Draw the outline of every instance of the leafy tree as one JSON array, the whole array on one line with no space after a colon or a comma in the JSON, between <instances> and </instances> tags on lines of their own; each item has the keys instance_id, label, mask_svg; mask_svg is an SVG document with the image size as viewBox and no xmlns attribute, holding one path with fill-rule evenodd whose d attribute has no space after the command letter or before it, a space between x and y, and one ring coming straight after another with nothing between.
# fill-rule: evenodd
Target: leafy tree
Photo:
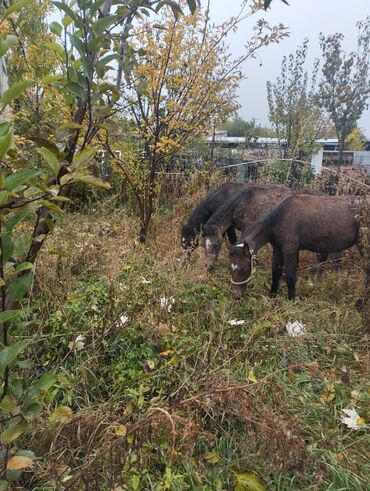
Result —
<instances>
[{"instance_id":1,"label":"leafy tree","mask_svg":"<svg viewBox=\"0 0 370 491\"><path fill-rule=\"evenodd\" d=\"M267 96L269 108L269 118L281 142L282 155L289 158L300 159L310 158L316 147L316 140L325 127L325 118L317 102L316 86L319 63L316 59L310 77L304 67L308 48L308 40L304 39L302 46L298 47L295 53L283 58L280 75L273 84L270 80L267 84Z\"/></svg>"},{"instance_id":2,"label":"leafy tree","mask_svg":"<svg viewBox=\"0 0 370 491\"><path fill-rule=\"evenodd\" d=\"M347 137L345 143L345 147L347 150L358 151L364 150L365 147L366 137L362 129L360 128L356 128L351 131L351 132Z\"/></svg>"},{"instance_id":3,"label":"leafy tree","mask_svg":"<svg viewBox=\"0 0 370 491\"><path fill-rule=\"evenodd\" d=\"M147 8L159 8L168 3L178 16L181 10L176 2L137 0L117 2L113 13L111 1L53 2L60 15L60 22L53 21L48 28L44 20L49 8L47 3L21 0L8 5L0 4L0 257L0 324L1 332L0 367L1 386L0 395L0 440L2 447L0 462L3 470L0 481L0 489L7 489L7 480L17 480L24 469L31 468L34 456L30 450L20 450L17 439L27 428L28 422L39 415L42 410L41 396L56 380L49 372L36 379L31 386L24 388L18 359L30 343L30 338L13 341L11 328L15 322L19 329L27 327L26 316L28 311L22 308L22 301L30 288L35 262L42 246L56 224L63 216L63 204L68 201L66 194L73 183L83 183L105 188L109 185L90 174L89 165L95 154L104 122L113 115L119 96L117 87L106 75L111 61L116 61L117 79L132 61L122 55L133 19ZM189 6L194 10L197 3L189 0ZM116 30L122 26L118 35Z\"/></svg>"},{"instance_id":4,"label":"leafy tree","mask_svg":"<svg viewBox=\"0 0 370 491\"><path fill-rule=\"evenodd\" d=\"M322 78L320 82L320 97L323 105L328 112L334 124L339 144L339 164L342 160L344 147L346 139L356 125L363 112L368 106L367 102L370 92L370 74L369 70L370 54L370 16L357 24L358 31L357 50L346 54L342 48L343 34L337 33L326 37L321 33L320 42L323 58Z\"/></svg>"},{"instance_id":5,"label":"leafy tree","mask_svg":"<svg viewBox=\"0 0 370 491\"><path fill-rule=\"evenodd\" d=\"M256 123L253 119L249 122L244 120L241 117L237 116L233 120L229 121L226 126L228 136L240 137L244 137L248 134L254 133L256 129Z\"/></svg>"},{"instance_id":6,"label":"leafy tree","mask_svg":"<svg viewBox=\"0 0 370 491\"><path fill-rule=\"evenodd\" d=\"M208 10L204 13L199 8L193 16L173 18L166 10L159 24L142 17L134 33L133 41L127 44L127 52L136 54L136 62L126 71L122 95L127 111L127 115L132 119L136 134L133 141L122 148L124 158L118 162L136 196L140 217L140 240L145 241L149 223L154 210L159 189L158 175L189 140L205 134L220 121L224 120L238 108L236 90L242 76L240 65L259 48L273 42L278 42L285 34L282 26L274 27L266 33L268 26L263 21L258 23L255 33L246 46L245 55L232 61L225 42L227 34L239 24L241 17L233 19L218 27L211 26ZM117 145L107 146L113 155L112 148L119 149Z\"/></svg>"}]
</instances>

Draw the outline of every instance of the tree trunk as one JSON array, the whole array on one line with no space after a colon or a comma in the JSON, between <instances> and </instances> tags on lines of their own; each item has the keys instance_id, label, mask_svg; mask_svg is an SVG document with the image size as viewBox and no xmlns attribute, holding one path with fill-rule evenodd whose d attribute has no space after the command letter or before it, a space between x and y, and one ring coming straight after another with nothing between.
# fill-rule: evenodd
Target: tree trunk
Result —
<instances>
[{"instance_id":1,"label":"tree trunk","mask_svg":"<svg viewBox=\"0 0 370 491\"><path fill-rule=\"evenodd\" d=\"M342 138L338 139L338 152L339 150L338 159L338 169L343 164L344 148L344 140L345 139Z\"/></svg>"},{"instance_id":2,"label":"tree trunk","mask_svg":"<svg viewBox=\"0 0 370 491\"><path fill-rule=\"evenodd\" d=\"M9 89L8 81L8 77L6 67L5 56L1 57L0 58L0 99L1 99L5 91ZM0 115L0 123L9 121L11 116L11 110L10 105L7 105L3 112Z\"/></svg>"}]
</instances>

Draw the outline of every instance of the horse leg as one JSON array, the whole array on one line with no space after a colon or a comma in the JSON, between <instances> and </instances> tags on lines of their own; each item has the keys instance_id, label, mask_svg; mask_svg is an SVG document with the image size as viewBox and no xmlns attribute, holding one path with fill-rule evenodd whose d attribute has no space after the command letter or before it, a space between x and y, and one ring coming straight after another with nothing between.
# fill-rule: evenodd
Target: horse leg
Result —
<instances>
[{"instance_id":1,"label":"horse leg","mask_svg":"<svg viewBox=\"0 0 370 491\"><path fill-rule=\"evenodd\" d=\"M323 270L323 263L327 261L328 257L328 253L317 253L316 256L318 264L317 271L317 276L320 277L322 276Z\"/></svg>"},{"instance_id":2,"label":"horse leg","mask_svg":"<svg viewBox=\"0 0 370 491\"><path fill-rule=\"evenodd\" d=\"M227 237L231 245L236 245L238 239L237 236L235 229L233 226L231 226L226 230Z\"/></svg>"},{"instance_id":3,"label":"horse leg","mask_svg":"<svg viewBox=\"0 0 370 491\"><path fill-rule=\"evenodd\" d=\"M334 264L334 268L336 272L339 272L341 268L341 262L342 254L341 252L331 253L331 259Z\"/></svg>"},{"instance_id":4,"label":"horse leg","mask_svg":"<svg viewBox=\"0 0 370 491\"><path fill-rule=\"evenodd\" d=\"M294 300L296 295L296 290L297 268L297 253L295 250L294 252L284 253L284 262L286 281L288 289L288 296L289 300Z\"/></svg>"},{"instance_id":5,"label":"horse leg","mask_svg":"<svg viewBox=\"0 0 370 491\"><path fill-rule=\"evenodd\" d=\"M278 291L279 283L282 275L283 263L283 256L280 250L275 247L273 248L272 269L272 283L270 291L270 296L275 297Z\"/></svg>"}]
</instances>

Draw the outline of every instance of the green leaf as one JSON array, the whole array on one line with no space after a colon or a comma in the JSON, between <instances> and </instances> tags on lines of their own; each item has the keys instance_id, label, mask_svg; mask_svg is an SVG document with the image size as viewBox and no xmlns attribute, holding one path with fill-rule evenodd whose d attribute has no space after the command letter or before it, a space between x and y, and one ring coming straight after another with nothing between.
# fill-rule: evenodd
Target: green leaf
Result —
<instances>
[{"instance_id":1,"label":"green leaf","mask_svg":"<svg viewBox=\"0 0 370 491\"><path fill-rule=\"evenodd\" d=\"M243 474L236 474L236 482L235 486L234 491L265 491L265 487L260 481L257 475L250 473Z\"/></svg>"},{"instance_id":2,"label":"green leaf","mask_svg":"<svg viewBox=\"0 0 370 491\"><path fill-rule=\"evenodd\" d=\"M7 191L0 191L0 205L3 205L7 203L8 202L9 194Z\"/></svg>"},{"instance_id":3,"label":"green leaf","mask_svg":"<svg viewBox=\"0 0 370 491\"><path fill-rule=\"evenodd\" d=\"M58 406L51 415L49 420L55 423L65 423L69 422L72 418L73 414L72 409L67 406Z\"/></svg>"},{"instance_id":4,"label":"green leaf","mask_svg":"<svg viewBox=\"0 0 370 491\"><path fill-rule=\"evenodd\" d=\"M57 380L55 376L49 373L45 373L30 387L29 388L27 392L27 397L28 399L32 399L39 394L53 386L56 382L56 380Z\"/></svg>"},{"instance_id":5,"label":"green leaf","mask_svg":"<svg viewBox=\"0 0 370 491\"><path fill-rule=\"evenodd\" d=\"M43 408L43 404L36 400L32 400L27 403L21 408L21 412L23 416L26 420L30 420L36 417L41 413Z\"/></svg>"},{"instance_id":6,"label":"green leaf","mask_svg":"<svg viewBox=\"0 0 370 491\"><path fill-rule=\"evenodd\" d=\"M8 482L2 479L0 481L0 491L7 491L8 489Z\"/></svg>"},{"instance_id":7,"label":"green leaf","mask_svg":"<svg viewBox=\"0 0 370 491\"><path fill-rule=\"evenodd\" d=\"M76 153L71 164L72 168L77 169L81 167L87 163L91 161L91 160L94 156L96 152L96 148L86 147L85 149L80 152Z\"/></svg>"},{"instance_id":8,"label":"green leaf","mask_svg":"<svg viewBox=\"0 0 370 491\"><path fill-rule=\"evenodd\" d=\"M14 246L10 233L5 233L2 237L2 248L3 262L6 262L12 257L14 249Z\"/></svg>"},{"instance_id":9,"label":"green leaf","mask_svg":"<svg viewBox=\"0 0 370 491\"><path fill-rule=\"evenodd\" d=\"M4 136L0 136L0 160L1 160L11 147L13 135L12 136L12 131L7 132Z\"/></svg>"},{"instance_id":10,"label":"green leaf","mask_svg":"<svg viewBox=\"0 0 370 491\"><path fill-rule=\"evenodd\" d=\"M26 421L22 421L20 422L12 425L5 429L2 433L0 437L0 441L4 444L8 444L15 440L17 438L24 432L27 427L27 423Z\"/></svg>"},{"instance_id":11,"label":"green leaf","mask_svg":"<svg viewBox=\"0 0 370 491\"><path fill-rule=\"evenodd\" d=\"M167 5L171 8L176 19L178 19L179 15L181 15L184 13L183 12L181 8L175 1L171 0L162 0L157 4L156 11L158 12L163 6Z\"/></svg>"},{"instance_id":12,"label":"green leaf","mask_svg":"<svg viewBox=\"0 0 370 491\"><path fill-rule=\"evenodd\" d=\"M2 137L6 135L11 129L11 123L7 122L3 122L5 123L0 123L0 137Z\"/></svg>"},{"instance_id":13,"label":"green leaf","mask_svg":"<svg viewBox=\"0 0 370 491\"><path fill-rule=\"evenodd\" d=\"M86 51L86 48L84 43L83 42L77 35L69 33L69 36L71 44L75 47L81 56L84 56Z\"/></svg>"},{"instance_id":14,"label":"green leaf","mask_svg":"<svg viewBox=\"0 0 370 491\"><path fill-rule=\"evenodd\" d=\"M18 310L7 310L0 313L0 324L11 320L22 315L24 312L24 310L20 309L16 309Z\"/></svg>"},{"instance_id":15,"label":"green leaf","mask_svg":"<svg viewBox=\"0 0 370 491\"><path fill-rule=\"evenodd\" d=\"M56 213L60 216L62 216L64 215L64 211L58 206L54 203L50 201L44 200L43 199L40 203L45 207L48 208Z\"/></svg>"},{"instance_id":16,"label":"green leaf","mask_svg":"<svg viewBox=\"0 0 370 491\"><path fill-rule=\"evenodd\" d=\"M187 0L187 2L189 9L193 15L193 13L194 13L197 7L197 3L196 0Z\"/></svg>"},{"instance_id":17,"label":"green leaf","mask_svg":"<svg viewBox=\"0 0 370 491\"><path fill-rule=\"evenodd\" d=\"M46 76L40 80L40 83L44 85L48 84L62 81L62 76L60 75L49 75L47 76Z\"/></svg>"},{"instance_id":18,"label":"green leaf","mask_svg":"<svg viewBox=\"0 0 370 491\"><path fill-rule=\"evenodd\" d=\"M54 1L53 4L60 10L62 10L70 17L75 21L78 21L78 17L74 11L67 5L66 4L59 1Z\"/></svg>"},{"instance_id":19,"label":"green leaf","mask_svg":"<svg viewBox=\"0 0 370 491\"><path fill-rule=\"evenodd\" d=\"M8 395L4 397L0 403L0 410L7 415L11 414L15 414L19 409L18 407L17 400L12 396L8 396Z\"/></svg>"},{"instance_id":20,"label":"green leaf","mask_svg":"<svg viewBox=\"0 0 370 491\"><path fill-rule=\"evenodd\" d=\"M55 156L60 157L60 152L58 147L56 144L45 138L33 136L31 136L30 139L35 142L41 147L45 148L52 152Z\"/></svg>"},{"instance_id":21,"label":"green leaf","mask_svg":"<svg viewBox=\"0 0 370 491\"><path fill-rule=\"evenodd\" d=\"M33 264L29 262L22 262L16 266L15 272L18 273L22 271L31 269L33 268Z\"/></svg>"},{"instance_id":22,"label":"green leaf","mask_svg":"<svg viewBox=\"0 0 370 491\"><path fill-rule=\"evenodd\" d=\"M4 14L3 13L5 19L7 17L12 13L17 11L33 2L33 0L19 0L10 6L9 8L5 9Z\"/></svg>"},{"instance_id":23,"label":"green leaf","mask_svg":"<svg viewBox=\"0 0 370 491\"><path fill-rule=\"evenodd\" d=\"M12 216L5 222L4 226L6 230L10 231L20 223L31 216L34 215L34 211L28 208L24 208L19 212Z\"/></svg>"},{"instance_id":24,"label":"green leaf","mask_svg":"<svg viewBox=\"0 0 370 491\"><path fill-rule=\"evenodd\" d=\"M27 169L28 170L23 170L7 176L5 180L5 187L8 191L12 191L18 187L30 181L41 173L39 170L35 170Z\"/></svg>"},{"instance_id":25,"label":"green leaf","mask_svg":"<svg viewBox=\"0 0 370 491\"><path fill-rule=\"evenodd\" d=\"M4 106L5 106L18 97L28 88L34 85L35 82L30 80L25 80L27 81L22 81L14 84L7 90L4 93L2 97L2 101Z\"/></svg>"},{"instance_id":26,"label":"green leaf","mask_svg":"<svg viewBox=\"0 0 370 491\"><path fill-rule=\"evenodd\" d=\"M55 21L50 24L50 31L54 34L60 37L62 33L63 29L63 26L57 22Z\"/></svg>"},{"instance_id":27,"label":"green leaf","mask_svg":"<svg viewBox=\"0 0 370 491\"><path fill-rule=\"evenodd\" d=\"M3 373L6 367L16 359L20 353L22 353L28 345L30 341L28 340L22 340L4 348L0 352L0 373Z\"/></svg>"},{"instance_id":28,"label":"green leaf","mask_svg":"<svg viewBox=\"0 0 370 491\"><path fill-rule=\"evenodd\" d=\"M40 148L36 150L38 151L38 152L43 158L51 170L53 174L53 176L57 176L59 172L59 162L55 155L49 150L46 148Z\"/></svg>"},{"instance_id":29,"label":"green leaf","mask_svg":"<svg viewBox=\"0 0 370 491\"><path fill-rule=\"evenodd\" d=\"M63 26L66 27L72 23L73 21L73 19L69 16L67 15L63 17L62 22Z\"/></svg>"},{"instance_id":30,"label":"green leaf","mask_svg":"<svg viewBox=\"0 0 370 491\"><path fill-rule=\"evenodd\" d=\"M62 46L55 42L46 42L48 43L44 43L44 46L60 55L60 56L63 60L65 56L65 54L64 50Z\"/></svg>"},{"instance_id":31,"label":"green leaf","mask_svg":"<svg viewBox=\"0 0 370 491\"><path fill-rule=\"evenodd\" d=\"M8 291L9 295L12 300L17 301L23 298L31 285L32 281L32 274L29 273L15 278L10 281L8 287Z\"/></svg>"},{"instance_id":32,"label":"green leaf","mask_svg":"<svg viewBox=\"0 0 370 491\"><path fill-rule=\"evenodd\" d=\"M94 186L103 189L110 189L110 185L108 182L104 181L103 180L90 175L79 175L74 178L73 182L78 182Z\"/></svg>"},{"instance_id":33,"label":"green leaf","mask_svg":"<svg viewBox=\"0 0 370 491\"><path fill-rule=\"evenodd\" d=\"M92 27L93 31L98 34L102 34L107 28L117 20L116 16L112 15L110 15L99 18Z\"/></svg>"}]
</instances>

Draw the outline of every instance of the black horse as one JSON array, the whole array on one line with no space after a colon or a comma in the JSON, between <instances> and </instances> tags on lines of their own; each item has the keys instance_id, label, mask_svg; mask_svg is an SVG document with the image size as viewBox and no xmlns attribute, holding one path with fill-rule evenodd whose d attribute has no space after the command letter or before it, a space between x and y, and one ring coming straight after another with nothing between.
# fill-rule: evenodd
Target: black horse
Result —
<instances>
[{"instance_id":1,"label":"black horse","mask_svg":"<svg viewBox=\"0 0 370 491\"><path fill-rule=\"evenodd\" d=\"M288 196L293 192L290 188L281 185L265 184L254 184L240 191L237 195L232 197L217 209L210 218L204 228L202 235L207 267L208 270L212 270L216 263L225 233L232 228L242 230L248 225L252 223L259 217L275 206Z\"/></svg>"},{"instance_id":2,"label":"black horse","mask_svg":"<svg viewBox=\"0 0 370 491\"><path fill-rule=\"evenodd\" d=\"M323 254L340 252L356 244L359 245L359 225L356 219L356 207L355 200L347 197L337 197L302 195L294 195L288 197L273 209L257 220L244 231L238 245L229 247L229 266L234 296L240 298L253 272L255 255L268 241L273 247L271 296L276 295L284 265L289 299L295 299L297 264L299 250L307 250Z\"/></svg>"},{"instance_id":3,"label":"black horse","mask_svg":"<svg viewBox=\"0 0 370 491\"><path fill-rule=\"evenodd\" d=\"M223 184L209 193L195 208L182 228L181 237L181 244L183 248L191 252L197 247L199 240L199 236L202 231L203 226L205 225L213 213L224 203L229 199L237 194L248 185L244 183L227 182ZM237 239L235 231L231 226L227 232L230 242L235 244Z\"/></svg>"}]
</instances>

